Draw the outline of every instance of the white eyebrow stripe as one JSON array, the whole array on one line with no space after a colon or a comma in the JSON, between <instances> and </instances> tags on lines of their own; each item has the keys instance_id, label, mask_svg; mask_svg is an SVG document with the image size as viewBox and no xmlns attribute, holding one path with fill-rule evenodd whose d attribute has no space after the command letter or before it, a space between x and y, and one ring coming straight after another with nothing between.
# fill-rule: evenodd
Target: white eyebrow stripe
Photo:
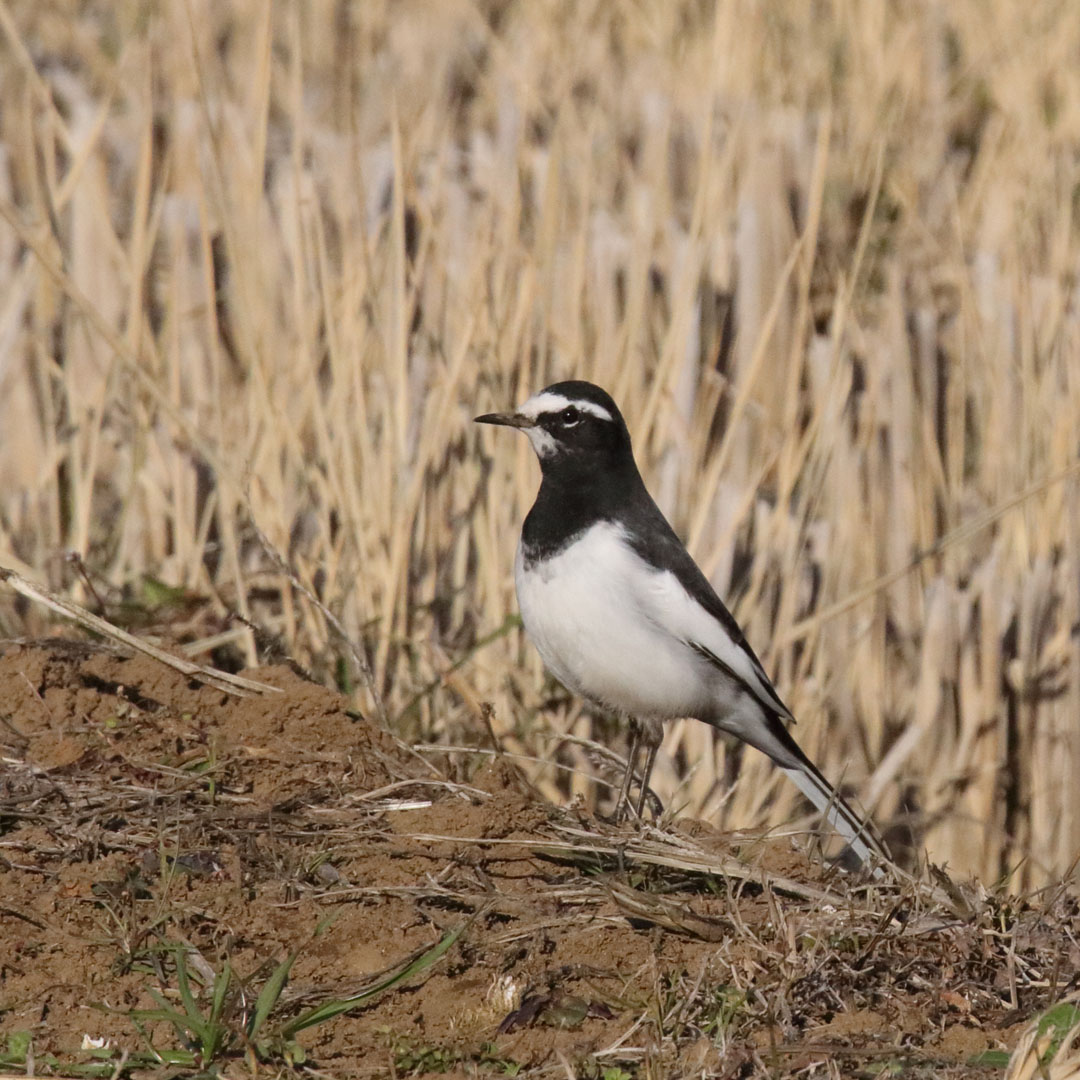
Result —
<instances>
[{"instance_id":1,"label":"white eyebrow stripe","mask_svg":"<svg viewBox=\"0 0 1080 1080\"><path fill-rule=\"evenodd\" d=\"M544 414L558 412L571 405L581 411L612 423L613 418L609 411L599 404L583 399L571 399L556 393L542 392L527 400L518 411L534 420Z\"/></svg>"}]
</instances>

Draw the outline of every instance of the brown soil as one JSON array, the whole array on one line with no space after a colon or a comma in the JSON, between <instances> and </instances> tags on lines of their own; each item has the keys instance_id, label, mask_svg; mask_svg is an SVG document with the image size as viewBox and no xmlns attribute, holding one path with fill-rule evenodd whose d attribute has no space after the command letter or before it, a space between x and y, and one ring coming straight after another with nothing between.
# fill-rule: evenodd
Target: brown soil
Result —
<instances>
[{"instance_id":1,"label":"brown soil","mask_svg":"<svg viewBox=\"0 0 1080 1080\"><path fill-rule=\"evenodd\" d=\"M298 953L273 1023L324 1001L352 995L460 928L460 937L436 964L364 1005L298 1035L310 1065L333 1075L514 1074L688 1076L790 1075L823 1058L836 1058L844 1075L870 1074L889 1061L927 1069L935 1075L983 1075L972 1058L1011 1045L1028 1017L1064 995L1079 959L1070 950L1080 928L1075 900L1060 894L1042 908L982 900L969 911L931 910L912 886L869 888L805 857L788 840L743 847L699 822L648 832L652 856L634 854L639 833L541 802L514 766L496 757L468 776L475 759L428 761L347 708L343 698L281 666L248 674L282 692L240 699L192 682L156 662L74 642L0 644L0 1051L11 1033L30 1032L39 1071L85 1062L84 1037L107 1040L116 1050L145 1051L129 1012L155 1007L152 990L177 1003L176 947L182 947L196 984L228 962L247 987L234 1012L249 1008L276 960ZM737 857L755 863L740 881L688 865ZM169 1024L150 1022L145 1030L159 1049L183 1047Z\"/></svg>"}]
</instances>

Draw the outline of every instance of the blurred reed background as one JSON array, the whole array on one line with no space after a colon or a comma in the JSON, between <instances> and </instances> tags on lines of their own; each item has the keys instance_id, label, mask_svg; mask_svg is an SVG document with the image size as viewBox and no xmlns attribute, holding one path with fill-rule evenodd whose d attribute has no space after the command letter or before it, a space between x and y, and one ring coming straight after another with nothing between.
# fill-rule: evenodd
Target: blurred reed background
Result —
<instances>
[{"instance_id":1,"label":"blurred reed background","mask_svg":"<svg viewBox=\"0 0 1080 1080\"><path fill-rule=\"evenodd\" d=\"M1077 649L1080 525L1076 462L1080 435L1080 317L1077 294L1080 133L1080 21L1072 1L930 0L915 3L617 2L134 0L0 3L0 563L219 661L227 645L255 663L255 634L227 616L239 612L410 740L488 746L482 702L503 745L551 798L608 798L597 754L563 736L622 739L552 683L513 622L512 551L539 477L526 441L472 426L475 413L510 406L552 380L584 376L608 387L623 407L650 487L737 616L798 718L800 743L886 826L956 871L1033 887L1070 872L1080 848L1080 692ZM730 828L805 822L797 795L764 760L689 722L669 729L656 784L670 806ZM259 530L365 651L373 682L273 558ZM47 617L0 594L0 633L45 633ZM910 574L861 588L917 560Z\"/></svg>"}]
</instances>

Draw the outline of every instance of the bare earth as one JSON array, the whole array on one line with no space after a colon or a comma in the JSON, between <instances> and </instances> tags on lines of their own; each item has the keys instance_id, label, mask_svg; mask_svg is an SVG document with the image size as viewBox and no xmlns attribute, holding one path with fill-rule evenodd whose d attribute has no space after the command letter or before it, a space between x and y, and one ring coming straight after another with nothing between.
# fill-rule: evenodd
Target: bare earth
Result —
<instances>
[{"instance_id":1,"label":"bare earth","mask_svg":"<svg viewBox=\"0 0 1080 1080\"><path fill-rule=\"evenodd\" d=\"M969 890L936 908L912 886L871 888L800 854L789 838L754 844L692 821L642 833L541 801L505 758L418 755L347 708L343 698L281 666L248 673L284 692L237 699L187 680L155 662L90 645L53 641L0 646L0 1051L11 1035L30 1032L37 1069L66 1071L89 1060L83 1036L106 1041L97 1058L148 1050L128 1012L156 1007L150 990L178 1003L176 957L181 950L201 1004L227 959L244 989L230 1007L248 1010L274 965L294 950L298 955L271 1021L277 1025L323 1001L354 995L459 930L461 935L434 964L354 1009L296 1035L310 1065L329 1075L573 1075L585 1077L791 1075L832 1058L845 1076L872 1075L889 1066L911 1075L1001 1075L1001 1057L1035 1013L1065 996L1077 978L1079 917L1075 900L1060 893L1022 903ZM157 1050L184 1048L172 1025L150 1020L143 1028ZM742 879L687 867L737 858L751 867ZM223 1055L221 1063L245 1070L241 1046Z\"/></svg>"}]
</instances>

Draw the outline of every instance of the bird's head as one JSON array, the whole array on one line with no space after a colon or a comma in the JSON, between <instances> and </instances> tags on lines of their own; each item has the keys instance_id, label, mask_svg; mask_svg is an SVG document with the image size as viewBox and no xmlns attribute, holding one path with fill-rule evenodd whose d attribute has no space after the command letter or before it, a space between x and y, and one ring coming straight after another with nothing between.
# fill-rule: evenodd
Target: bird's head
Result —
<instances>
[{"instance_id":1,"label":"bird's head","mask_svg":"<svg viewBox=\"0 0 1080 1080\"><path fill-rule=\"evenodd\" d=\"M630 436L620 411L606 391L586 381L567 381L554 384L535 394L514 412L486 414L475 418L476 422L507 426L523 430L528 437L539 459L545 475L568 470L590 470L605 471L633 464Z\"/></svg>"}]
</instances>

